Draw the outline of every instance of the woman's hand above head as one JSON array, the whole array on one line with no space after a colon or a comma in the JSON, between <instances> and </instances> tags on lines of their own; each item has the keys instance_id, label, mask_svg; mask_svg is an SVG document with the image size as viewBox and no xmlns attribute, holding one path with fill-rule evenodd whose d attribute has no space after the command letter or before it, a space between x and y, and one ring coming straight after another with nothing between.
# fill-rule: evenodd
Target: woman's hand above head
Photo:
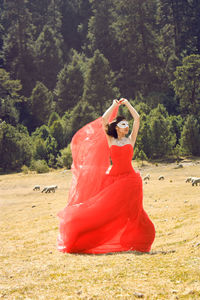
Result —
<instances>
[{"instance_id":1,"label":"woman's hand above head","mask_svg":"<svg viewBox=\"0 0 200 300\"><path fill-rule=\"evenodd\" d=\"M125 105L130 102L126 99L125 98L121 98L119 101L120 106L122 104L123 105Z\"/></svg>"},{"instance_id":2,"label":"woman's hand above head","mask_svg":"<svg viewBox=\"0 0 200 300\"><path fill-rule=\"evenodd\" d=\"M106 131L106 127L109 122L109 119L112 114L112 113L116 108L119 104L119 100L118 99L114 99L112 104L106 111L103 115L102 117L103 125Z\"/></svg>"},{"instance_id":3,"label":"woman's hand above head","mask_svg":"<svg viewBox=\"0 0 200 300\"><path fill-rule=\"evenodd\" d=\"M111 141L112 137L107 134L107 126L109 122L109 118L111 117L113 112L114 112L116 108L117 110L117 106L121 105L120 104L118 99L114 99L112 104L106 111L103 115L102 117L102 121L103 127L105 131L109 146L111 143Z\"/></svg>"},{"instance_id":4,"label":"woman's hand above head","mask_svg":"<svg viewBox=\"0 0 200 300\"><path fill-rule=\"evenodd\" d=\"M113 100L113 104L118 105L119 104L119 100L115 99Z\"/></svg>"}]
</instances>

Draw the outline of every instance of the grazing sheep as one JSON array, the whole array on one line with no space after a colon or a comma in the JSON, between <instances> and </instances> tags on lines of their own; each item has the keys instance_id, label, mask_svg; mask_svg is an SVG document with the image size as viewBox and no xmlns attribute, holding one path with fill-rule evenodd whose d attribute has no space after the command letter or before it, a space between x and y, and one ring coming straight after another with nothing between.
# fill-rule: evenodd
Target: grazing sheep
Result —
<instances>
[{"instance_id":1,"label":"grazing sheep","mask_svg":"<svg viewBox=\"0 0 200 300\"><path fill-rule=\"evenodd\" d=\"M46 188L45 186L41 192L43 192L41 193L45 192L48 187L47 185Z\"/></svg>"},{"instance_id":2,"label":"grazing sheep","mask_svg":"<svg viewBox=\"0 0 200 300\"><path fill-rule=\"evenodd\" d=\"M40 190L40 186L39 185L35 185L33 189L33 191Z\"/></svg>"},{"instance_id":3,"label":"grazing sheep","mask_svg":"<svg viewBox=\"0 0 200 300\"><path fill-rule=\"evenodd\" d=\"M183 168L183 165L182 164L179 164L173 168L176 169Z\"/></svg>"},{"instance_id":4,"label":"grazing sheep","mask_svg":"<svg viewBox=\"0 0 200 300\"><path fill-rule=\"evenodd\" d=\"M57 186L53 185L55 186L50 186L46 188L45 193L55 192L53 193L55 193L56 188L57 190Z\"/></svg>"},{"instance_id":5,"label":"grazing sheep","mask_svg":"<svg viewBox=\"0 0 200 300\"><path fill-rule=\"evenodd\" d=\"M143 178L144 182L146 180L150 180L150 174L148 174Z\"/></svg>"},{"instance_id":6,"label":"grazing sheep","mask_svg":"<svg viewBox=\"0 0 200 300\"><path fill-rule=\"evenodd\" d=\"M187 184L187 182L191 182L192 178L193 177L187 177L185 181Z\"/></svg>"},{"instance_id":7,"label":"grazing sheep","mask_svg":"<svg viewBox=\"0 0 200 300\"><path fill-rule=\"evenodd\" d=\"M164 176L162 175L160 176L159 176L158 180L164 180Z\"/></svg>"},{"instance_id":8,"label":"grazing sheep","mask_svg":"<svg viewBox=\"0 0 200 300\"><path fill-rule=\"evenodd\" d=\"M200 185L200 178L196 178L192 180L192 186L196 185L197 186L199 182Z\"/></svg>"},{"instance_id":9,"label":"grazing sheep","mask_svg":"<svg viewBox=\"0 0 200 300\"><path fill-rule=\"evenodd\" d=\"M53 185L51 186L47 186L43 188L42 193L45 192L46 193L55 192L55 190L59 187L57 185Z\"/></svg>"}]
</instances>

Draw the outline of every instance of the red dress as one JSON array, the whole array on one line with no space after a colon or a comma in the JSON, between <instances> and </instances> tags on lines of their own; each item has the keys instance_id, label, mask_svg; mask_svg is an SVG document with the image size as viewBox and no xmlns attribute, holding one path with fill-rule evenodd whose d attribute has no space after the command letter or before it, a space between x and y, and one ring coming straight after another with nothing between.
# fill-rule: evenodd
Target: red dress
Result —
<instances>
[{"instance_id":1,"label":"red dress","mask_svg":"<svg viewBox=\"0 0 200 300\"><path fill-rule=\"evenodd\" d=\"M72 185L72 189L69 196L70 200L66 208L58 214L60 221L60 231L58 239L58 250L63 252L74 253L92 253L94 254L120 251L134 251L149 252L155 237L155 229L153 224L146 213L143 208L143 199L142 180L140 174L134 171L131 163L133 154L133 147L129 144L122 146L112 145L109 151L112 162L112 166L109 173L103 172L102 176L98 177L98 173L93 174L92 183L89 178L85 184L85 190L82 188L82 194L78 193L79 187L84 180L76 170L76 182ZM84 198L84 191L87 193L92 190L92 194L88 195ZM81 171L84 167L79 163L79 168ZM98 185L94 191L94 186L98 181ZM87 179L87 170L85 174Z\"/></svg>"}]
</instances>

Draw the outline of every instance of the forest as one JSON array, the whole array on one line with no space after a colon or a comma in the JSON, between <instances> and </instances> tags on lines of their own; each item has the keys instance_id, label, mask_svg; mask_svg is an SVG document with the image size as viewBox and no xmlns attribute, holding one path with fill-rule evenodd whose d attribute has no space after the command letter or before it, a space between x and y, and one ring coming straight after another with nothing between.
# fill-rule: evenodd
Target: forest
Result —
<instances>
[{"instance_id":1,"label":"forest","mask_svg":"<svg viewBox=\"0 0 200 300\"><path fill-rule=\"evenodd\" d=\"M141 123L135 149L134 159L151 160L173 157L177 159L183 156L200 156L200 0L194 0L69 0L0 0L0 173L34 170L38 172L45 172L52 168L70 168L72 161L71 157L70 142L75 132L85 124L101 116L112 103L113 99L123 97L128 99L140 114ZM130 113L124 108L120 107L120 113L132 122Z\"/></svg>"}]
</instances>

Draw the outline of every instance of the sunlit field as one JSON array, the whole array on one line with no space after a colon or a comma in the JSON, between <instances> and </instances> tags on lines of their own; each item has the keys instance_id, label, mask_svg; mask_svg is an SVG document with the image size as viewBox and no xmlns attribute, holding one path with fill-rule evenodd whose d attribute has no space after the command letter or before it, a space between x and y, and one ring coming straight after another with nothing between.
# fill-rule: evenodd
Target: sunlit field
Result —
<instances>
[{"instance_id":1,"label":"sunlit field","mask_svg":"<svg viewBox=\"0 0 200 300\"><path fill-rule=\"evenodd\" d=\"M142 254L137 252L115 253L96 255L62 254L56 248L56 240L58 232L58 225L57 212L66 205L71 176L71 171L57 171L44 174L13 174L0 176L0 233L1 237L0 256L0 299L91 299L136 299L140 298L147 299L200 299L200 186L193 186L184 180L189 176L200 177L200 166L199 161L184 161L183 168L175 169L176 164L152 164L146 163L142 168L134 163L135 169L140 169L142 177L150 173L150 179L144 186L144 207L156 227L156 238L150 253ZM40 193L45 185L57 185L58 188L55 193ZM33 191L34 185L40 185L41 191ZM164 176L165 180L157 180L160 175Z\"/></svg>"}]
</instances>

